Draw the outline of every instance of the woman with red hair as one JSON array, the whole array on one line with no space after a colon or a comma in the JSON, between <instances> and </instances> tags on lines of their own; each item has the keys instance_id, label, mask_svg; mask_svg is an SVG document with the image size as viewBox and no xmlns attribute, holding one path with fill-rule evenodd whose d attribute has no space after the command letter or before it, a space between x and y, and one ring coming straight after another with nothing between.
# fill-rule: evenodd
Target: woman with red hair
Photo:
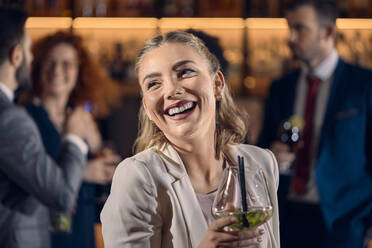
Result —
<instances>
[{"instance_id":1,"label":"woman with red hair","mask_svg":"<svg viewBox=\"0 0 372 248\"><path fill-rule=\"evenodd\" d=\"M33 86L27 97L28 101L24 106L35 121L40 131L46 151L58 162L61 149L61 134L64 130L64 124L70 108L82 105L96 117L103 117L108 114L110 108L117 103L121 95L117 84L110 80L98 64L92 58L84 46L82 38L70 32L59 32L47 36L36 42L33 47L34 57L32 71ZM102 148L101 136L97 129L95 146L91 147L90 153L95 154L100 151L100 156L88 161L84 174L84 180L77 201L77 207L73 212L72 223L71 230L66 229L62 232L52 232L52 247L94 247L94 234L93 227L96 217L95 193L97 184L103 185L110 183L115 167L111 164L116 164L120 158L110 150ZM52 211L51 217L52 225L55 229L66 228L65 224L71 224L65 219L66 215L56 214Z\"/></svg>"}]
</instances>

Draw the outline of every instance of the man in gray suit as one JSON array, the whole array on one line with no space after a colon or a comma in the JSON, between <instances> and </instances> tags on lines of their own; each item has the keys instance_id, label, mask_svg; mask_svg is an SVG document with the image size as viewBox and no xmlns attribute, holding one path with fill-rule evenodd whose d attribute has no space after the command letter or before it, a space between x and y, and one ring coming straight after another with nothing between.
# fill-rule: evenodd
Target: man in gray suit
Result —
<instances>
[{"instance_id":1,"label":"man in gray suit","mask_svg":"<svg viewBox=\"0 0 372 248\"><path fill-rule=\"evenodd\" d=\"M49 226L50 226L49 209L60 211L68 211L72 209L82 179L82 175L86 162L86 156L88 149L95 141L92 134L98 131L91 116L81 108L77 108L69 117L66 124L66 131L60 165L55 164L45 151L36 126L24 110L13 104L14 91L27 85L30 77L29 72L32 59L30 38L24 26L27 18L25 13L17 10L0 8L0 244L2 248L50 247Z\"/></svg>"}]
</instances>

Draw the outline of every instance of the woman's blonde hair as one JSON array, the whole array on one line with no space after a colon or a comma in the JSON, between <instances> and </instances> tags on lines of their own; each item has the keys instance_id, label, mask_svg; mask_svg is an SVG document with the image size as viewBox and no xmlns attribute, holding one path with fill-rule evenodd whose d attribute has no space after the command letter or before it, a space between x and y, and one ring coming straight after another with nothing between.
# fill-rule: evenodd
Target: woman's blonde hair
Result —
<instances>
[{"instance_id":1,"label":"woman's blonde hair","mask_svg":"<svg viewBox=\"0 0 372 248\"><path fill-rule=\"evenodd\" d=\"M244 140L246 133L246 127L242 111L238 109L234 102L227 84L225 85L221 99L216 102L216 121L215 144L215 155L218 159L222 150L229 144L236 144L240 143ZM170 32L162 35L158 35L147 41L137 57L135 69L137 73L145 55L152 50L161 46L167 43L179 43L193 48L208 61L212 73L217 73L220 69L220 65L218 59L212 54L201 40L195 36L189 33L178 31L174 32ZM148 117L142 105L139 112L139 129L137 138L134 145L135 154L153 146L161 146L167 143L168 141L163 133Z\"/></svg>"}]
</instances>

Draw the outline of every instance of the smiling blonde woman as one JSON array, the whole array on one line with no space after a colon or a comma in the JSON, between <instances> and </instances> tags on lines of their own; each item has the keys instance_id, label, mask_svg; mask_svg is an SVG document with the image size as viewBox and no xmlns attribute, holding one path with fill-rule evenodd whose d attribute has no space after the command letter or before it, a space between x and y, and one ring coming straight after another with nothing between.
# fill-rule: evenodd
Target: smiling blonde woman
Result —
<instances>
[{"instance_id":1,"label":"smiling blonde woman","mask_svg":"<svg viewBox=\"0 0 372 248\"><path fill-rule=\"evenodd\" d=\"M245 127L243 119L230 94L217 59L198 38L186 32L171 32L166 34L156 36L148 41L138 56L136 69L142 92L142 106L139 114L140 128L135 146L137 154L124 160L118 167L114 176L111 193L101 214L105 247L111 248L126 247L248 247L279 247L279 224L276 197L278 182L277 163L271 152L253 146L240 144L245 136ZM237 155L243 156L249 162L245 167L265 169L268 179L270 194L273 201L274 213L272 219L257 229L245 231L233 232L223 231L225 227L237 221L235 217L225 217L215 220L210 213L213 200L225 166L237 166Z\"/></svg>"}]
</instances>

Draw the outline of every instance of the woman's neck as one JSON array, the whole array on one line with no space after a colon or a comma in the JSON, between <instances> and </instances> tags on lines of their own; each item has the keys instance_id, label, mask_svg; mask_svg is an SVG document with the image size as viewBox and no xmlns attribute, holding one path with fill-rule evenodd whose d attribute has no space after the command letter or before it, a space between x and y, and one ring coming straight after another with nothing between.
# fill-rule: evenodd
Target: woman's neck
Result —
<instances>
[{"instance_id":1,"label":"woman's neck","mask_svg":"<svg viewBox=\"0 0 372 248\"><path fill-rule=\"evenodd\" d=\"M185 144L181 147L186 147L186 149L182 149L176 146L175 147L185 165L186 169L195 191L202 194L209 193L217 189L222 174L223 166L223 159L221 155L218 159L215 156L215 152L214 135L211 136L206 139L202 139L194 140L194 142L189 142L186 146Z\"/></svg>"}]
</instances>

